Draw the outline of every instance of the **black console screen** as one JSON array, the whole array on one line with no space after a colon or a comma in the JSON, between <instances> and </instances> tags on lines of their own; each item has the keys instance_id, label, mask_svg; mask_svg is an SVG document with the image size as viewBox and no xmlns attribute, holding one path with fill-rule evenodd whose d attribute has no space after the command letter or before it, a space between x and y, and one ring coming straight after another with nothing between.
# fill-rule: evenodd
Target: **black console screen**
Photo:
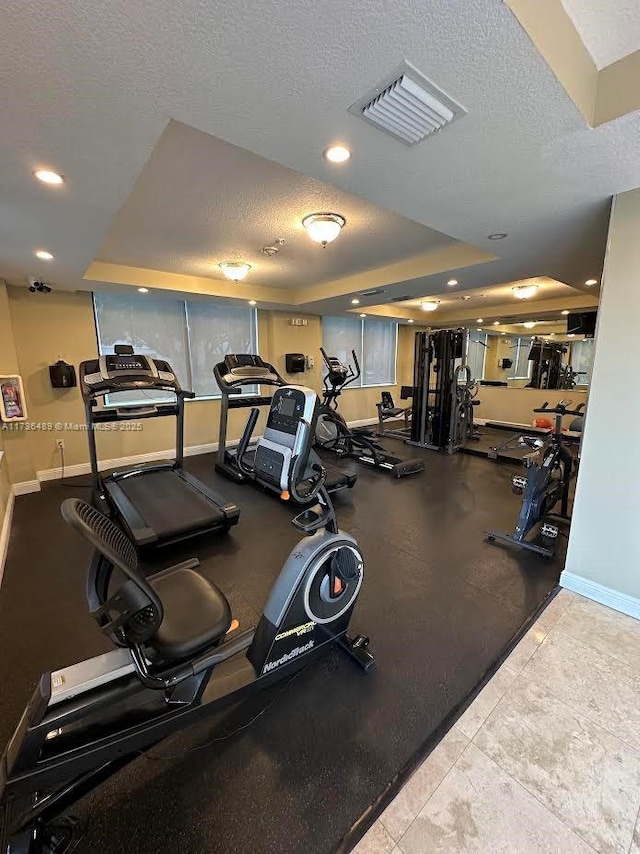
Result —
<instances>
[{"instance_id":1,"label":"black console screen","mask_svg":"<svg viewBox=\"0 0 640 854\"><path fill-rule=\"evenodd\" d=\"M295 409L295 398L287 398L281 397L279 403L278 407L280 416L289 417L293 416Z\"/></svg>"}]
</instances>

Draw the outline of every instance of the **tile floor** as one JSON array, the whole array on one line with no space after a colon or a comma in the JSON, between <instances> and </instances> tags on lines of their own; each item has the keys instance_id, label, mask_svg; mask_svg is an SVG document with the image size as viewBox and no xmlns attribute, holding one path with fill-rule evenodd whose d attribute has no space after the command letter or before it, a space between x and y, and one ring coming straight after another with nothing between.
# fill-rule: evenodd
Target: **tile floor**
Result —
<instances>
[{"instance_id":1,"label":"tile floor","mask_svg":"<svg viewBox=\"0 0 640 854\"><path fill-rule=\"evenodd\" d=\"M562 589L483 690L411 778L356 847L353 854L435 854L439 852L506 852L588 854L595 851L640 854L640 622Z\"/></svg>"}]
</instances>

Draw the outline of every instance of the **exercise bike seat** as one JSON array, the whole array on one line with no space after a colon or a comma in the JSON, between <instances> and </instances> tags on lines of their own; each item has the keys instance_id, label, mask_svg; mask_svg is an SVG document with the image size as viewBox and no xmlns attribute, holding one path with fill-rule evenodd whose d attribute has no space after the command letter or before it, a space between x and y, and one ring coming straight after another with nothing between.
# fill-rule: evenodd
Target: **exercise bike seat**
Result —
<instances>
[{"instance_id":1,"label":"exercise bike seat","mask_svg":"<svg viewBox=\"0 0 640 854\"><path fill-rule=\"evenodd\" d=\"M95 547L97 554L90 567L87 579L86 592L90 612L102 630L116 645L141 648L148 657L172 663L190 658L222 641L231 624L231 610L226 597L216 586L194 570L199 561L192 559L148 576L140 569L135 547L123 530L94 507L79 499L71 498L63 502L61 512L67 522Z\"/></svg>"},{"instance_id":2,"label":"exercise bike seat","mask_svg":"<svg viewBox=\"0 0 640 854\"><path fill-rule=\"evenodd\" d=\"M165 661L173 661L191 658L203 650L214 645L230 628L232 617L228 601L219 589L194 570L180 566L166 569L146 579L160 599L163 609L163 618L159 627L148 643Z\"/></svg>"}]
</instances>

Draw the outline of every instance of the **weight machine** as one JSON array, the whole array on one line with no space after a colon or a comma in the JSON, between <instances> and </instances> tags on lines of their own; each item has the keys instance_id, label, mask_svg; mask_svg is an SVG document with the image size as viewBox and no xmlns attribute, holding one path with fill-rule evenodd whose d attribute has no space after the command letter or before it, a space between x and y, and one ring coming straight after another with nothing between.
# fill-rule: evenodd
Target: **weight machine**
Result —
<instances>
[{"instance_id":1,"label":"weight machine","mask_svg":"<svg viewBox=\"0 0 640 854\"><path fill-rule=\"evenodd\" d=\"M474 436L473 407L480 403L474 399L477 392L477 384L466 361L469 338L468 330L460 328L416 333L414 351L413 403L412 411L411 434L408 444L454 453L464 447Z\"/></svg>"}]
</instances>

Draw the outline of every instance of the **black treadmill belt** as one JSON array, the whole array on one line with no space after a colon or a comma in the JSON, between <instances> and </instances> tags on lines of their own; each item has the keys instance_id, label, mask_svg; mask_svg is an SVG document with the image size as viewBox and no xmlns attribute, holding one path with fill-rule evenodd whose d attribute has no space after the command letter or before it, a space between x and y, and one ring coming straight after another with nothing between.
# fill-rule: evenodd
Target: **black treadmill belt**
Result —
<instances>
[{"instance_id":1,"label":"black treadmill belt","mask_svg":"<svg viewBox=\"0 0 640 854\"><path fill-rule=\"evenodd\" d=\"M148 526L154 530L160 539L164 539L177 536L184 532L226 524L226 517L220 508L195 489L173 470L163 470L123 479L115 482L145 521Z\"/></svg>"}]
</instances>

